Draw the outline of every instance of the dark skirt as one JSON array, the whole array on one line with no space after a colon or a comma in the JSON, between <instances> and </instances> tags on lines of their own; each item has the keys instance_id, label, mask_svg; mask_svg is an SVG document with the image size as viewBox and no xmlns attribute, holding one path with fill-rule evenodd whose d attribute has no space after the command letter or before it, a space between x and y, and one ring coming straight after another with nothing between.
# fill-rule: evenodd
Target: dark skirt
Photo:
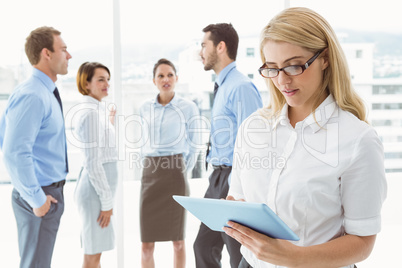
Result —
<instances>
[{"instance_id":1,"label":"dark skirt","mask_svg":"<svg viewBox=\"0 0 402 268\"><path fill-rule=\"evenodd\" d=\"M188 196L189 193L182 154L177 155L156 157L146 157L143 162L143 172L141 184L140 205L140 220L141 242L174 241L184 240L185 223L186 219L185 209L178 204L172 197L172 195L184 195Z\"/></svg>"}]
</instances>

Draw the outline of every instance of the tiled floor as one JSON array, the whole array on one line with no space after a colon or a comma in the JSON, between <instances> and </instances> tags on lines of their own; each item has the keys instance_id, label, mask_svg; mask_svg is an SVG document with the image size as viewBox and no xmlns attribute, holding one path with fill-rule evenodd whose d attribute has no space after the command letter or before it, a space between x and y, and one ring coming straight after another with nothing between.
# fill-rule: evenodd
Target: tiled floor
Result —
<instances>
[{"instance_id":1,"label":"tiled floor","mask_svg":"<svg viewBox=\"0 0 402 268\"><path fill-rule=\"evenodd\" d=\"M400 264L400 241L402 237L402 174L388 175L388 196L383 209L383 230L378 236L375 248L369 259L359 264L358 268L399 267ZM63 216L53 257L53 268L62 268L81 267L82 256L79 239L79 223L75 205L73 201L74 181L65 185L65 196L66 208ZM140 246L138 216L139 189L140 183L136 181L124 181L123 186L124 197L123 201L124 211L124 249L123 253L124 267L140 267ZM16 226L11 206L11 185L0 185L0 211L2 215L0 221L0 268L11 268L18 267L19 258L18 256ZM195 267L192 246L199 227L199 221L188 213L186 234L187 268ZM156 243L155 255L156 267L173 267L172 247L170 242ZM204 193L208 183L208 179L196 179L190 181L191 195L201 197ZM104 252L102 260L102 268L117 267L117 249L109 252ZM227 254L223 253L223 268L229 268Z\"/></svg>"}]
</instances>

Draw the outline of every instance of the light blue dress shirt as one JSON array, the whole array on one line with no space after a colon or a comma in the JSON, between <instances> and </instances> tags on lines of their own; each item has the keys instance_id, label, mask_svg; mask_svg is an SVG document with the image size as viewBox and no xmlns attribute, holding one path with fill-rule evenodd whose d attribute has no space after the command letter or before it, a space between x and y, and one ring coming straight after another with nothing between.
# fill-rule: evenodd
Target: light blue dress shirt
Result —
<instances>
[{"instance_id":1,"label":"light blue dress shirt","mask_svg":"<svg viewBox=\"0 0 402 268\"><path fill-rule=\"evenodd\" d=\"M184 99L175 95L168 105L163 106L158 102L157 98L147 101L141 106L140 111L142 122L142 137L144 144L141 148L141 153L142 157L151 156L149 157L183 154L185 161L187 171L193 170L199 151L202 145L200 135L200 121L199 110L194 102Z\"/></svg>"},{"instance_id":2,"label":"light blue dress shirt","mask_svg":"<svg viewBox=\"0 0 402 268\"><path fill-rule=\"evenodd\" d=\"M258 90L250 79L237 70L236 66L236 62L232 62L223 69L219 74L216 81L219 86L213 105L211 117L211 149L207 157L207 162L215 166L221 165L232 166L233 160L233 153L235 141L238 129L242 122L250 115L258 109L263 107L262 100Z\"/></svg>"},{"instance_id":3,"label":"light blue dress shirt","mask_svg":"<svg viewBox=\"0 0 402 268\"><path fill-rule=\"evenodd\" d=\"M53 92L55 89L55 83L46 75L34 67L32 76L16 88L10 97L7 106L0 123L0 147L4 154L4 160L10 176L12 184L22 197L25 200L34 208L38 208L44 204L46 200L46 196L41 187L63 180L66 176L66 140L63 116L58 102Z\"/></svg>"}]
</instances>

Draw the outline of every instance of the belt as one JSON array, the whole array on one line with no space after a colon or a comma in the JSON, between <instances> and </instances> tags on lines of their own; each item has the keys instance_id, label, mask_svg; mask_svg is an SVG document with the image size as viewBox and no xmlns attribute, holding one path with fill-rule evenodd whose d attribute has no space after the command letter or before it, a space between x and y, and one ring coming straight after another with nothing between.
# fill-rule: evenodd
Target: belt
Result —
<instances>
[{"instance_id":1,"label":"belt","mask_svg":"<svg viewBox=\"0 0 402 268\"><path fill-rule=\"evenodd\" d=\"M222 165L212 165L215 170L219 169L220 170L225 169L232 168L232 166Z\"/></svg>"},{"instance_id":2,"label":"belt","mask_svg":"<svg viewBox=\"0 0 402 268\"><path fill-rule=\"evenodd\" d=\"M61 187L65 185L66 180L64 180L57 182L53 183L50 185L49 186L57 187Z\"/></svg>"}]
</instances>

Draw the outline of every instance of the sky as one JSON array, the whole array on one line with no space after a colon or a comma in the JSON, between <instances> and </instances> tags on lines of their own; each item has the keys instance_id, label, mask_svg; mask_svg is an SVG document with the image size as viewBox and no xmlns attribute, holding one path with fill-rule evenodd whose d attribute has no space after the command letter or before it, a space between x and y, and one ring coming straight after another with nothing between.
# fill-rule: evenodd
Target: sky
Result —
<instances>
[{"instance_id":1,"label":"sky","mask_svg":"<svg viewBox=\"0 0 402 268\"><path fill-rule=\"evenodd\" d=\"M272 17L284 8L284 0L203 0L199 1L187 0L154 0L150 1L120 0L120 6L121 40L122 44L144 44L149 43L170 44L185 44L202 37L202 28L211 23L224 22L231 22L241 36L258 35L263 27L267 24ZM61 31L63 39L67 44L68 50L72 53L83 48L104 45L111 45L113 40L112 7L113 0L71 0L67 1L55 0L17 0L9 1L1 0L0 9L0 66L15 65L25 61L24 47L25 39L29 32L37 27L45 25L52 26ZM340 0L334 1L312 0L290 0L290 6L304 6L313 9L325 17L336 30L342 28L366 31L384 31L398 34L402 34L402 28L399 23L395 23L395 18L400 17L400 4L393 0L372 1L360 0Z\"/></svg>"}]
</instances>

